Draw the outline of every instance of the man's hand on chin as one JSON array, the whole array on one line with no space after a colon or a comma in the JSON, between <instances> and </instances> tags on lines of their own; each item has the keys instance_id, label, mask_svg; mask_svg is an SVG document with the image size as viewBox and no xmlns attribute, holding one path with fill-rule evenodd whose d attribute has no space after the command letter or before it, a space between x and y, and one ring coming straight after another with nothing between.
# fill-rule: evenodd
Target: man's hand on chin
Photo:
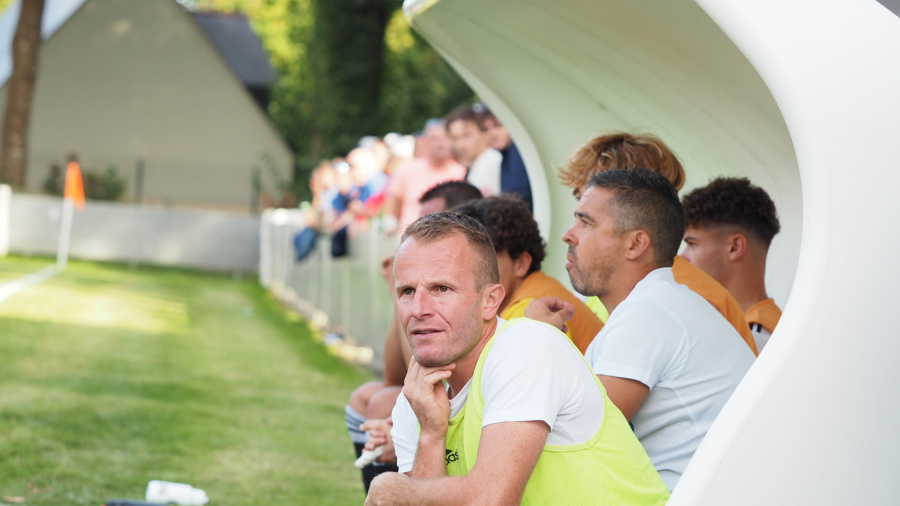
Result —
<instances>
[{"instance_id":1,"label":"man's hand on chin","mask_svg":"<svg viewBox=\"0 0 900 506\"><path fill-rule=\"evenodd\" d=\"M446 434L448 426L450 409L448 395L441 380L448 379L456 365L452 363L444 366L434 367L424 367L412 359L404 384L403 393L408 400L420 424L422 436L430 436L443 438Z\"/></svg>"}]
</instances>

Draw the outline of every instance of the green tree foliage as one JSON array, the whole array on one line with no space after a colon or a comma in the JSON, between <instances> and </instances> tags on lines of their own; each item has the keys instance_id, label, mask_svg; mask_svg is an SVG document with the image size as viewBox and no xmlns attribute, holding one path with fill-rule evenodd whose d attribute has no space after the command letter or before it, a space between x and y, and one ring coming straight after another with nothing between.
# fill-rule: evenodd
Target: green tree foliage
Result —
<instances>
[{"instance_id":1,"label":"green tree foliage","mask_svg":"<svg viewBox=\"0 0 900 506\"><path fill-rule=\"evenodd\" d=\"M327 157L344 154L354 147L360 136L379 133L379 103L382 78L385 30L392 14L399 6L399 0L315 0L315 21L311 55L315 80L314 87L316 99L314 110L315 135L321 138L322 150L320 154Z\"/></svg>"},{"instance_id":2,"label":"green tree foliage","mask_svg":"<svg viewBox=\"0 0 900 506\"><path fill-rule=\"evenodd\" d=\"M386 52L384 62L384 74L382 91L380 99L381 132L394 131L408 133L421 129L426 119L443 116L459 105L470 103L474 100L473 92L448 64L409 26L401 10L396 10L385 32Z\"/></svg>"},{"instance_id":3,"label":"green tree foliage","mask_svg":"<svg viewBox=\"0 0 900 506\"><path fill-rule=\"evenodd\" d=\"M260 36L280 77L273 90L269 111L271 119L297 154L296 190L302 197L308 193L308 176L320 160L345 155L364 135L383 135L392 131L408 133L421 129L426 119L444 115L456 106L474 100L473 92L423 39L409 27L400 8L403 0L180 0L190 8L245 13Z\"/></svg>"}]
</instances>

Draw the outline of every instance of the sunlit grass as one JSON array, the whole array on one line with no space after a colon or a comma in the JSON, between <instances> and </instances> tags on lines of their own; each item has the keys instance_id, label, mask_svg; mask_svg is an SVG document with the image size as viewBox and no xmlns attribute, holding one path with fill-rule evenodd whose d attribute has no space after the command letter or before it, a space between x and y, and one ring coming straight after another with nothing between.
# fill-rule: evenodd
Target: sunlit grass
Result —
<instances>
[{"instance_id":1,"label":"sunlit grass","mask_svg":"<svg viewBox=\"0 0 900 506\"><path fill-rule=\"evenodd\" d=\"M237 282L228 278L173 270L143 268L132 272L125 267L73 262L65 272L0 303L0 496L21 497L33 505L98 505L114 497L142 498L149 479L187 482L207 491L213 505L298 504L359 504L364 499L358 475L352 465L352 449L343 427L343 405L350 391L368 375L328 353L304 324L285 314L254 282ZM46 260L0 259L0 273L20 269L23 275L48 265Z\"/></svg>"},{"instance_id":2,"label":"sunlit grass","mask_svg":"<svg viewBox=\"0 0 900 506\"><path fill-rule=\"evenodd\" d=\"M0 284L19 278L55 264L55 259L41 257L28 259L16 257L0 257Z\"/></svg>"}]
</instances>

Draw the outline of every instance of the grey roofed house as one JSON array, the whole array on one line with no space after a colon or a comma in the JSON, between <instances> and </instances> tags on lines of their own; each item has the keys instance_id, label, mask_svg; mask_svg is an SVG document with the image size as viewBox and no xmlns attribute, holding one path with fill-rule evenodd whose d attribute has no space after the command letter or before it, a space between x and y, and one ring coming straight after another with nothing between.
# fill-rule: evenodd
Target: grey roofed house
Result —
<instances>
[{"instance_id":1,"label":"grey roofed house","mask_svg":"<svg viewBox=\"0 0 900 506\"><path fill-rule=\"evenodd\" d=\"M258 37L252 29L247 18L243 15L213 12L193 12L194 20L202 27L264 111L268 106L270 88L278 76L270 63Z\"/></svg>"},{"instance_id":2,"label":"grey roofed house","mask_svg":"<svg viewBox=\"0 0 900 506\"><path fill-rule=\"evenodd\" d=\"M177 206L247 211L256 197L253 187L254 171L260 173L263 187L271 195L293 174L294 154L265 115L269 87L277 78L259 41L244 16L192 13L173 0L46 0L37 81L29 134L28 191L39 191L53 164L60 165L74 152L84 167L102 170L113 164L129 179L128 199L133 198L136 165L143 164L142 201ZM0 16L0 114L5 108L6 82L11 72L11 42L18 16L18 1Z\"/></svg>"}]
</instances>

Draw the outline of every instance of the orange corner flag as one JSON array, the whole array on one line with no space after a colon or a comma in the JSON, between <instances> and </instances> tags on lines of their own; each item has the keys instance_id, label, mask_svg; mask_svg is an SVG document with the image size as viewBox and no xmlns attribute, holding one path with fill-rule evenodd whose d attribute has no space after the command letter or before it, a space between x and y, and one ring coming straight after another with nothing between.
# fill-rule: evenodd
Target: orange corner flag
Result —
<instances>
[{"instance_id":1,"label":"orange corner flag","mask_svg":"<svg viewBox=\"0 0 900 506\"><path fill-rule=\"evenodd\" d=\"M65 184L64 198L69 198L73 200L76 209L80 210L84 210L85 200L84 188L82 176L79 164L72 160L67 166Z\"/></svg>"}]
</instances>

